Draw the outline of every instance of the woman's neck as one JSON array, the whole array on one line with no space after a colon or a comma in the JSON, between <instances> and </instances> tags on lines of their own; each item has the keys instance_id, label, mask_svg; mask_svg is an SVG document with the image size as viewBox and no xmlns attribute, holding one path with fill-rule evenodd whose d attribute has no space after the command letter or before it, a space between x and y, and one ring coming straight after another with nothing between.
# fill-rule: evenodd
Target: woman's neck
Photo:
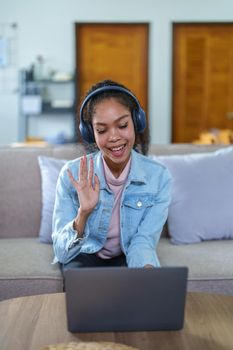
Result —
<instances>
[{"instance_id":1,"label":"woman's neck","mask_svg":"<svg viewBox=\"0 0 233 350\"><path fill-rule=\"evenodd\" d=\"M108 167L116 179L117 178L121 175L121 174L128 162L130 158L130 157L125 160L125 162L118 164L113 162L109 159L106 159L104 156L104 159Z\"/></svg>"}]
</instances>

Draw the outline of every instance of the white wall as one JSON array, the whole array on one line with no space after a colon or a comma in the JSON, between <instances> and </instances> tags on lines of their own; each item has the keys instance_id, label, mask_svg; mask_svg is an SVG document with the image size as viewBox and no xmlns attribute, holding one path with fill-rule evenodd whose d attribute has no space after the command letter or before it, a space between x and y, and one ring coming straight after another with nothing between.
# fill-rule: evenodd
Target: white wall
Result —
<instances>
[{"instance_id":1,"label":"white wall","mask_svg":"<svg viewBox=\"0 0 233 350\"><path fill-rule=\"evenodd\" d=\"M151 138L153 143L169 143L171 128L171 94L172 70L171 66L172 58L172 22L182 21L189 22L231 22L233 18L233 0L116 0L42 0L38 1L32 0L0 0L0 23L8 23L17 22L19 27L18 34L18 68L28 67L35 59L38 54L43 55L51 66L61 70L74 70L74 22L147 22L151 23L150 42L149 87L149 105ZM0 93L0 144L4 144L17 141L18 127L18 101L16 92Z\"/></svg>"}]
</instances>

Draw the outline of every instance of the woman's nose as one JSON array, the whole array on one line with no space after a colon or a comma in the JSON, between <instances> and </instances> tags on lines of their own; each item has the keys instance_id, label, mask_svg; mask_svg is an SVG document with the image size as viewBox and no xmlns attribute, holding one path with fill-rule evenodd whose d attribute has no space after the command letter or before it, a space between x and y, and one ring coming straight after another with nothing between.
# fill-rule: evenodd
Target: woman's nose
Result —
<instances>
[{"instance_id":1,"label":"woman's nose","mask_svg":"<svg viewBox=\"0 0 233 350\"><path fill-rule=\"evenodd\" d=\"M114 142L118 140L119 139L119 135L117 130L114 128L110 130L109 141Z\"/></svg>"}]
</instances>

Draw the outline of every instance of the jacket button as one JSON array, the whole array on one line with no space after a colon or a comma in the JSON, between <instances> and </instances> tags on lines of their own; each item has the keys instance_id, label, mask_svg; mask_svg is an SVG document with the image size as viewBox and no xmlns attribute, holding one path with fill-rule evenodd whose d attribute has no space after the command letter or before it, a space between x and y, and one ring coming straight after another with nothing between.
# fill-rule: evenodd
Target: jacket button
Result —
<instances>
[{"instance_id":1,"label":"jacket button","mask_svg":"<svg viewBox=\"0 0 233 350\"><path fill-rule=\"evenodd\" d=\"M142 206L142 202L140 201L139 202L138 200L137 205L139 208Z\"/></svg>"}]
</instances>

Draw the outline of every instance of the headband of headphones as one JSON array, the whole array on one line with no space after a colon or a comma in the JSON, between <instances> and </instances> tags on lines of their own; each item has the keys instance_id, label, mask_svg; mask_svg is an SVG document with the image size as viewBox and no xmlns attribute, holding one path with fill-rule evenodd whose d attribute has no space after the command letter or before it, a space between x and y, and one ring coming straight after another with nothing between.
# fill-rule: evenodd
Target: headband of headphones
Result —
<instances>
[{"instance_id":1,"label":"headband of headphones","mask_svg":"<svg viewBox=\"0 0 233 350\"><path fill-rule=\"evenodd\" d=\"M117 91L125 93L133 98L137 106L137 110L133 110L133 114L132 116L135 128L136 133L141 133L145 130L146 124L146 118L144 110L142 109L138 100L135 95L125 88L115 85L105 85L107 86L100 87L93 91L85 97L80 108L80 123L79 127L81 134L83 138L86 142L91 143L95 142L93 128L91 123L84 120L83 113L83 111L89 100L93 97L103 92L108 91Z\"/></svg>"}]
</instances>

